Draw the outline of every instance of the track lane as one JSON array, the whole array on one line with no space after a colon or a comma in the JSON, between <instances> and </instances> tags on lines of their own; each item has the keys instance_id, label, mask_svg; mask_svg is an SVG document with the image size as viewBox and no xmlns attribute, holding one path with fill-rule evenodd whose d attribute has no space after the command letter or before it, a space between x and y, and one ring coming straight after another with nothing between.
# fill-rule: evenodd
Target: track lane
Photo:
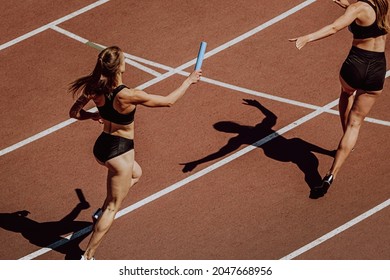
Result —
<instances>
[{"instance_id":1,"label":"track lane","mask_svg":"<svg viewBox=\"0 0 390 280\"><path fill-rule=\"evenodd\" d=\"M382 139L382 137L378 137L378 139ZM167 85L168 88L171 86ZM56 253L52 253L55 255L56 255ZM139 218L142 220L142 217ZM120 253L123 254L127 254L125 253ZM215 178L214 181L216 180ZM229 250L231 249L226 249ZM154 253L153 251L152 253ZM174 80L174 79L173 78L173 80ZM327 119L327 121L328 121L328 120ZM172 199L173 199L173 198L172 197ZM176 202L177 202L177 201L176 200ZM142 255L142 254L141 253L141 255ZM125 258L126 258L126 257L125 256Z\"/></svg>"}]
</instances>

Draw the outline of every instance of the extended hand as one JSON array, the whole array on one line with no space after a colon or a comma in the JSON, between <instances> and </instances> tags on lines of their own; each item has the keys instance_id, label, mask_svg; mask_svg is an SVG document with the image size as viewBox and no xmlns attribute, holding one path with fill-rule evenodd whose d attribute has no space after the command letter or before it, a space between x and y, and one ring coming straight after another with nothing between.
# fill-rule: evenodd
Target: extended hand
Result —
<instances>
[{"instance_id":1,"label":"extended hand","mask_svg":"<svg viewBox=\"0 0 390 280\"><path fill-rule=\"evenodd\" d=\"M341 7L345 9L346 8L350 5L349 1L345 0L339 0L341 1L337 0L333 0L333 2L337 4Z\"/></svg>"},{"instance_id":2,"label":"extended hand","mask_svg":"<svg viewBox=\"0 0 390 280\"><path fill-rule=\"evenodd\" d=\"M242 104L253 106L259 106L260 104L257 100L249 99L243 99L244 103Z\"/></svg>"},{"instance_id":3,"label":"extended hand","mask_svg":"<svg viewBox=\"0 0 390 280\"><path fill-rule=\"evenodd\" d=\"M202 70L200 69L201 70L196 70L191 73L189 77L188 77L190 81L192 84L197 83L200 79L202 75Z\"/></svg>"},{"instance_id":4,"label":"extended hand","mask_svg":"<svg viewBox=\"0 0 390 280\"><path fill-rule=\"evenodd\" d=\"M301 49L309 42L309 40L308 36L301 36L301 37L289 39L290 42L295 42L296 46L296 48L300 50Z\"/></svg>"}]
</instances>

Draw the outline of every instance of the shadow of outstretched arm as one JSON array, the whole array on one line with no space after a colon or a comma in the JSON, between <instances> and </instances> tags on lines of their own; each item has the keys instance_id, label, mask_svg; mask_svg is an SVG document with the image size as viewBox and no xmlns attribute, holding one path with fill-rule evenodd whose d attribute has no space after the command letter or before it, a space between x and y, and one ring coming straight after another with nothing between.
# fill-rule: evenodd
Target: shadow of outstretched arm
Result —
<instances>
[{"instance_id":1,"label":"shadow of outstretched arm","mask_svg":"<svg viewBox=\"0 0 390 280\"><path fill-rule=\"evenodd\" d=\"M247 105L252 106L260 110L265 117L262 121L263 122L257 124L262 126L264 130L270 129L274 126L276 125L277 120L277 116L271 111L262 105L261 103L256 100L250 99L243 99L244 103L243 104Z\"/></svg>"},{"instance_id":2,"label":"shadow of outstretched arm","mask_svg":"<svg viewBox=\"0 0 390 280\"><path fill-rule=\"evenodd\" d=\"M198 165L218 159L223 157L238 149L241 145L240 141L238 141L237 137L236 137L229 139L228 143L216 152L206 156L203 158L193 161L185 163L181 163L180 165L184 165L182 172L185 172L184 173L193 171Z\"/></svg>"}]
</instances>

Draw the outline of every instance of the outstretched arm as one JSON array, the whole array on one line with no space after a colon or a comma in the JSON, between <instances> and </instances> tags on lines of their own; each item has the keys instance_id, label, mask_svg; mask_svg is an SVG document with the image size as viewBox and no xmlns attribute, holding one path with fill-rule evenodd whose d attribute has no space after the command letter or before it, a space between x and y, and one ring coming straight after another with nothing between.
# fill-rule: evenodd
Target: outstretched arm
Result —
<instances>
[{"instance_id":1,"label":"outstretched arm","mask_svg":"<svg viewBox=\"0 0 390 280\"><path fill-rule=\"evenodd\" d=\"M171 107L184 95L187 90L192 84L197 83L202 75L202 70L197 70L192 72L180 86L169 94L165 96L149 94L141 90L130 90L126 91L122 94L118 94L119 102L122 110L126 110L127 107L134 105L143 105L149 107Z\"/></svg>"},{"instance_id":2,"label":"outstretched arm","mask_svg":"<svg viewBox=\"0 0 390 280\"><path fill-rule=\"evenodd\" d=\"M359 15L362 11L362 6L357 3L348 6L344 14L333 22L333 23L326 26L312 33L306 35L291 39L288 40L296 43L296 47L299 49L303 48L307 43L319 40L330 36L334 34L348 26L355 20L359 17Z\"/></svg>"}]
</instances>

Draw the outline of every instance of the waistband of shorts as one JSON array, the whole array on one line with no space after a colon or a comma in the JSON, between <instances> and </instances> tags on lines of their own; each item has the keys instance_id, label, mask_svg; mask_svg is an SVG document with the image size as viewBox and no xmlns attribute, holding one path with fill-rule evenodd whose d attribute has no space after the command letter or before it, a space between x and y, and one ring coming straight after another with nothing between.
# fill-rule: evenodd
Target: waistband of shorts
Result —
<instances>
[{"instance_id":1,"label":"waistband of shorts","mask_svg":"<svg viewBox=\"0 0 390 280\"><path fill-rule=\"evenodd\" d=\"M135 140L133 139L132 139L116 135L110 134L104 131L100 134L99 138L100 137L104 137L106 139L125 139L123 140L132 142Z\"/></svg>"},{"instance_id":2,"label":"waistband of shorts","mask_svg":"<svg viewBox=\"0 0 390 280\"><path fill-rule=\"evenodd\" d=\"M385 52L378 52L366 50L359 48L355 46L352 46L351 51L352 52L354 52L364 56L368 58L381 58L385 56Z\"/></svg>"}]
</instances>

